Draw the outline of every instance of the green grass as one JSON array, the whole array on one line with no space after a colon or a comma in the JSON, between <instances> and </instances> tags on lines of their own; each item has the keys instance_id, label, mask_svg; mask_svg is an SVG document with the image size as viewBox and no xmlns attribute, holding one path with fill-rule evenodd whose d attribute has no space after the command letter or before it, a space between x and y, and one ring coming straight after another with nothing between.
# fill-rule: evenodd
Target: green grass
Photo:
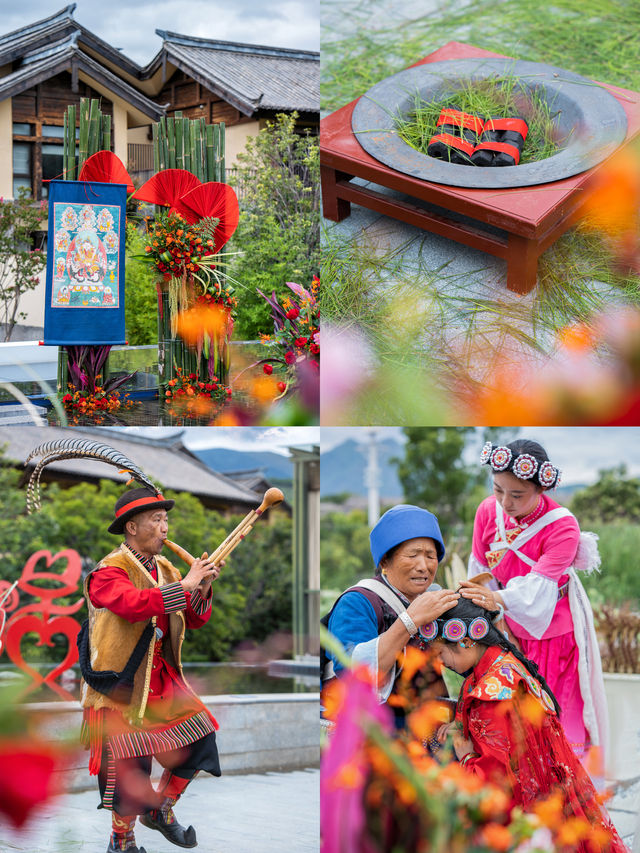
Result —
<instances>
[{"instance_id":1,"label":"green grass","mask_svg":"<svg viewBox=\"0 0 640 853\"><path fill-rule=\"evenodd\" d=\"M330 228L325 243L322 306L324 320L356 327L370 343L379 367L375 383L349 401L350 412L345 410L343 423L381 424L456 423L456 408L473 396L482 380L482 365L494 352L512 348L540 359L553 350L555 332L570 323L589 322L594 314L610 309L613 303L640 305L640 278L619 268L612 246L597 235L580 228L571 229L540 257L538 286L532 296L521 299L506 291L483 298L469 296L463 282L447 264L436 269L427 252L410 252L416 241L393 252L341 235L340 228ZM528 0L471 0L462 7L442 2L430 15L410 16L417 4L392 0L383 8L379 0L323 0L322 87L323 110L337 109L362 94L379 81L407 67L453 39L517 59L549 63L598 81L640 91L640 67L634 35L640 27L640 5L630 0L542 0L534 5ZM526 188L529 193L549 192L547 186ZM450 258L456 258L458 244L450 242ZM428 248L431 237L426 233L423 244Z\"/></svg>"},{"instance_id":2,"label":"green grass","mask_svg":"<svg viewBox=\"0 0 640 853\"><path fill-rule=\"evenodd\" d=\"M399 135L410 146L425 154L430 140L437 131L437 122L443 108L453 107L480 118L485 122L490 118L521 117L526 120L529 128L520 159L521 164L546 159L561 149L557 142L558 133L554 120L553 108L536 89L521 89L515 77L507 75L480 81L452 81L450 94L429 103L416 93L413 106L408 115L397 117L395 122Z\"/></svg>"},{"instance_id":3,"label":"green grass","mask_svg":"<svg viewBox=\"0 0 640 853\"><path fill-rule=\"evenodd\" d=\"M472 0L461 8L446 2L430 14L410 18L400 3L390 4L389 13L374 15L381 7L379 0L348 2L341 0L323 0L322 91L323 109L333 110L361 95L377 82L406 67L451 40L466 42L483 49L525 60L549 63L599 81L640 90L640 65L637 60L637 33L640 26L640 6L633 0L543 0L534 4L527 0Z\"/></svg>"}]
</instances>

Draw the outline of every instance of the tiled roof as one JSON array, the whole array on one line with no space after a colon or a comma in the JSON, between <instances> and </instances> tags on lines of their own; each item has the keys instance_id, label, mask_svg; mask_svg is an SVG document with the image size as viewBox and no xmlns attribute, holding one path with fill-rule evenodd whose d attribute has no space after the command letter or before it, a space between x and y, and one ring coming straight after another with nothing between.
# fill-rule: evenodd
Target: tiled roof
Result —
<instances>
[{"instance_id":1,"label":"tiled roof","mask_svg":"<svg viewBox=\"0 0 640 853\"><path fill-rule=\"evenodd\" d=\"M79 25L72 17L76 4L72 4L56 14L19 30L0 36L0 65L14 63L16 67L8 74L0 78L0 99L16 96L40 82L63 71L69 71L74 67L103 84L110 90L147 116L157 121L164 113L164 109L154 102L84 50L85 46L89 48L135 77L139 77L141 68L106 43Z\"/></svg>"},{"instance_id":2,"label":"tiled roof","mask_svg":"<svg viewBox=\"0 0 640 853\"><path fill-rule=\"evenodd\" d=\"M113 447L123 453L164 489L194 494L207 504L226 505L253 508L260 504L262 497L249 489L222 474L212 471L187 450L179 440L169 447L165 442L157 443L152 440L127 440L125 430L104 430L85 428L33 427L16 430L7 430L3 440L5 458L23 464L32 450L43 443L57 440L78 438L97 441ZM51 463L45 470L50 469L59 476L87 480L108 479L125 484L130 476L120 472L113 466L91 459L71 459Z\"/></svg>"},{"instance_id":3,"label":"tiled roof","mask_svg":"<svg viewBox=\"0 0 640 853\"><path fill-rule=\"evenodd\" d=\"M163 39L163 51L171 62L249 116L259 110L280 110L306 112L319 112L319 53L195 38L161 30L155 30Z\"/></svg>"}]
</instances>

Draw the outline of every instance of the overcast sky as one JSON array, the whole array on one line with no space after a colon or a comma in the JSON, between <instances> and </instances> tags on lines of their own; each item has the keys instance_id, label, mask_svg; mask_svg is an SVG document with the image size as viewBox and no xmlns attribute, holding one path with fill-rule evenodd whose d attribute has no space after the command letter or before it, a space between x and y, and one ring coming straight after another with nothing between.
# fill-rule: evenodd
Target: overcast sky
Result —
<instances>
[{"instance_id":1,"label":"overcast sky","mask_svg":"<svg viewBox=\"0 0 640 853\"><path fill-rule=\"evenodd\" d=\"M181 440L191 451L206 448L225 448L240 451L263 452L273 452L288 455L288 448L315 445L320 443L320 427L194 427L180 428L158 427L133 427L126 430L135 433L155 437L162 437L181 434ZM113 427L120 433L126 431L120 427Z\"/></svg>"},{"instance_id":2,"label":"overcast sky","mask_svg":"<svg viewBox=\"0 0 640 853\"><path fill-rule=\"evenodd\" d=\"M76 21L139 64L146 65L161 49L161 40L155 33L156 28L196 37L319 51L319 0L235 0L229 3L218 0L141 0L108 0L107 4L92 0L78 0L74 14ZM65 7L63 0L29 0L25 3L6 0L0 0L0 34L5 34L50 16Z\"/></svg>"},{"instance_id":3,"label":"overcast sky","mask_svg":"<svg viewBox=\"0 0 640 853\"><path fill-rule=\"evenodd\" d=\"M552 462L562 470L562 484L591 483L597 479L598 471L625 463L630 474L640 477L640 428L608 427L522 427L517 437L537 440L544 446ZM322 433L321 448L323 452L350 438L366 443L372 428L323 428ZM381 441L387 435L401 441L406 440L401 427L373 428ZM483 440L479 429L475 446L469 446L466 457L470 465L477 462Z\"/></svg>"}]
</instances>

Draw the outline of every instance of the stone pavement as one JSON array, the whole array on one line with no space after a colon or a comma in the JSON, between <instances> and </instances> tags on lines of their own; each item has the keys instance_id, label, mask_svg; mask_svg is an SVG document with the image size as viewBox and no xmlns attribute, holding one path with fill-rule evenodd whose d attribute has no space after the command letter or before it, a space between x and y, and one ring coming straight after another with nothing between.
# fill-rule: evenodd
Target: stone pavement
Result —
<instances>
[{"instance_id":1,"label":"stone pavement","mask_svg":"<svg viewBox=\"0 0 640 853\"><path fill-rule=\"evenodd\" d=\"M319 771L315 768L283 773L224 775L219 780L208 775L195 779L175 811L183 825L193 824L197 830L199 843L196 850L202 853L315 853L319 850ZM31 823L24 833L9 832L0 818L0 853L104 853L107 847L110 824L110 813L95 809L99 800L96 790L67 795ZM179 848L167 841L158 832L137 826L136 841L149 853L176 853Z\"/></svg>"},{"instance_id":2,"label":"stone pavement","mask_svg":"<svg viewBox=\"0 0 640 853\"><path fill-rule=\"evenodd\" d=\"M319 853L319 772L316 768L283 773L225 775L219 779L208 776L195 779L177 810L178 816L185 825L192 823L198 831L199 853ZM109 814L95 808L98 801L97 790L67 795L31 822L26 832L12 833L0 819L0 853L105 853L110 826ZM608 805L610 814L623 839L633 853L640 853L640 777L618 785L618 791ZM155 832L139 826L136 833L137 841L150 853L174 853L178 849Z\"/></svg>"}]
</instances>

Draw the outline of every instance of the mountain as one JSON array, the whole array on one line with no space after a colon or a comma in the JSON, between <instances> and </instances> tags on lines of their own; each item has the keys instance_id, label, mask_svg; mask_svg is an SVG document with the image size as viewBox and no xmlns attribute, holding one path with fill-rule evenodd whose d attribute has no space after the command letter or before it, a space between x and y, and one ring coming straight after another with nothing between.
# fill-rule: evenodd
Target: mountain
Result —
<instances>
[{"instance_id":1,"label":"mountain","mask_svg":"<svg viewBox=\"0 0 640 853\"><path fill-rule=\"evenodd\" d=\"M204 448L191 451L212 470L223 473L260 469L267 480L291 480L293 476L293 469L292 460L285 456L271 452L263 452L236 451L224 448Z\"/></svg>"},{"instance_id":2,"label":"mountain","mask_svg":"<svg viewBox=\"0 0 640 853\"><path fill-rule=\"evenodd\" d=\"M368 446L352 439L348 440L321 454L321 497L346 493L366 496L367 492L365 473L367 465ZM404 457L404 445L390 437L378 442L379 492L382 498L402 498L403 490L397 475L396 467L390 463L391 457Z\"/></svg>"}]
</instances>

